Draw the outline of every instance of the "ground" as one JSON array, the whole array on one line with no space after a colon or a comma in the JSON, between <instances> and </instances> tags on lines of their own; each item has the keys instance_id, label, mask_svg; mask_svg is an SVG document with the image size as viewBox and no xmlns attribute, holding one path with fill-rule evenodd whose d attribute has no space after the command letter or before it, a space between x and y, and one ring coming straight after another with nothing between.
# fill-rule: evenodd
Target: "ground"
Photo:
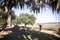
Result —
<instances>
[{"instance_id":1,"label":"ground","mask_svg":"<svg viewBox=\"0 0 60 40\"><path fill-rule=\"evenodd\" d=\"M46 30L42 30L40 31L36 30L32 30L26 27L22 27L16 26L15 27L6 29L6 31L1 31L0 34L0 40L59 40L60 39L60 35L56 34L54 31Z\"/></svg>"}]
</instances>

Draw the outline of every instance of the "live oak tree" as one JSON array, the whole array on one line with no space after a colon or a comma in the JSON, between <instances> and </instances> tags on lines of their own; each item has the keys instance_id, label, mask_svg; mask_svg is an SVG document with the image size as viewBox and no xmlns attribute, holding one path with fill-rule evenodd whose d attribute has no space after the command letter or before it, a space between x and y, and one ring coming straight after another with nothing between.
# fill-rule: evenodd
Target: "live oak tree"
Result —
<instances>
[{"instance_id":1,"label":"live oak tree","mask_svg":"<svg viewBox=\"0 0 60 40\"><path fill-rule=\"evenodd\" d=\"M17 25L18 23L21 24L19 23L24 23L26 27L27 24L34 24L36 19L36 17L32 14L24 13L26 14L22 13L18 16L20 17L17 17L16 21Z\"/></svg>"},{"instance_id":2,"label":"live oak tree","mask_svg":"<svg viewBox=\"0 0 60 40\"><path fill-rule=\"evenodd\" d=\"M15 7L16 8L18 4L22 10L22 8L23 8L26 3L27 7L30 7L30 10L34 12L39 12L40 8L41 6L41 8L45 7L45 4L50 5L52 8L53 13L55 9L58 13L60 9L60 0L1 0L0 3L0 9L9 15L6 16L8 16L7 21L8 25L6 26L10 26L11 22L11 15L12 13L11 12L13 7Z\"/></svg>"}]
</instances>

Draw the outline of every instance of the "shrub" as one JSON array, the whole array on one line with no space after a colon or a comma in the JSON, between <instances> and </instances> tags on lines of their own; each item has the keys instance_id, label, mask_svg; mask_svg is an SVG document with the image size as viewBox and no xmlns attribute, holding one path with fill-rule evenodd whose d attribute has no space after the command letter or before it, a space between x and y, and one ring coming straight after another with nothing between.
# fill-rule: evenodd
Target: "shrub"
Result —
<instances>
[{"instance_id":1,"label":"shrub","mask_svg":"<svg viewBox=\"0 0 60 40\"><path fill-rule=\"evenodd\" d=\"M59 34L60 36L60 27L57 32L57 34Z\"/></svg>"}]
</instances>

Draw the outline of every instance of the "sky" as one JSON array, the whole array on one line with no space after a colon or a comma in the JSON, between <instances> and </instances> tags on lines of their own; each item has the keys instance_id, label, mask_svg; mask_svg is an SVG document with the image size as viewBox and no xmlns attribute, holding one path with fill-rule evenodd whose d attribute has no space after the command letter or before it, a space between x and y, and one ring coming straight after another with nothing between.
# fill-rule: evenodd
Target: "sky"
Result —
<instances>
[{"instance_id":1,"label":"sky","mask_svg":"<svg viewBox=\"0 0 60 40\"><path fill-rule=\"evenodd\" d=\"M30 11L30 8L27 9L27 5L26 4L22 10L21 9L20 7L16 9L13 7L12 9L18 17L21 13L27 13L35 15L36 19L35 23L43 23L56 22L60 22L60 11L57 15L57 12L53 12L55 13L53 14L51 7L47 6L49 5L45 5L44 9L43 7L43 12L41 8L40 10L40 13L37 14ZM3 0L0 0L1 3Z\"/></svg>"},{"instance_id":2,"label":"sky","mask_svg":"<svg viewBox=\"0 0 60 40\"><path fill-rule=\"evenodd\" d=\"M21 9L20 7L16 9L15 8L11 9L14 10L15 14L18 16L22 13L27 13L35 15L36 19L35 23L43 23L56 22L60 22L60 14L56 14L58 13L56 12L53 13L51 7L50 8L47 4L43 9L43 12L41 8L40 10L40 13L37 14L30 11L30 8L27 9L27 5L26 4L22 10Z\"/></svg>"}]
</instances>

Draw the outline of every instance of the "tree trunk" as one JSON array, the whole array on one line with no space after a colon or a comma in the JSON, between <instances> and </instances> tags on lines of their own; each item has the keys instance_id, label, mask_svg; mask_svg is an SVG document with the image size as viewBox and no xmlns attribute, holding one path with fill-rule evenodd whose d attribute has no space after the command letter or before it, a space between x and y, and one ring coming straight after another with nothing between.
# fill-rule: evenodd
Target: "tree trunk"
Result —
<instances>
[{"instance_id":1,"label":"tree trunk","mask_svg":"<svg viewBox=\"0 0 60 40\"><path fill-rule=\"evenodd\" d=\"M57 5L56 9L58 10L60 5L59 4L58 2Z\"/></svg>"},{"instance_id":2,"label":"tree trunk","mask_svg":"<svg viewBox=\"0 0 60 40\"><path fill-rule=\"evenodd\" d=\"M11 26L11 16L8 12L7 24L7 26Z\"/></svg>"},{"instance_id":3,"label":"tree trunk","mask_svg":"<svg viewBox=\"0 0 60 40\"><path fill-rule=\"evenodd\" d=\"M8 10L7 6L5 6L5 13L8 13L7 17L8 15L7 22L7 26L11 26L11 13L9 9Z\"/></svg>"},{"instance_id":4,"label":"tree trunk","mask_svg":"<svg viewBox=\"0 0 60 40\"><path fill-rule=\"evenodd\" d=\"M25 26L26 28L26 23Z\"/></svg>"}]
</instances>

